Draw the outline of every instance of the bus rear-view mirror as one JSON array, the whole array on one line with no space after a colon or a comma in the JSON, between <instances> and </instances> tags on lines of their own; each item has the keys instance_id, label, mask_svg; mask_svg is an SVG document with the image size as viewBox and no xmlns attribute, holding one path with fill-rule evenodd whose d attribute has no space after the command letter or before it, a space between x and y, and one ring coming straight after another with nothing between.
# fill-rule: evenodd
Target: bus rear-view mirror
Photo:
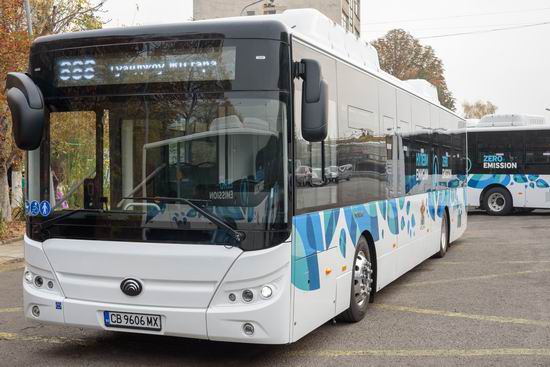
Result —
<instances>
[{"instance_id":1,"label":"bus rear-view mirror","mask_svg":"<svg viewBox=\"0 0 550 367\"><path fill-rule=\"evenodd\" d=\"M326 139L327 135L328 117L328 84L322 78L321 67L318 61L304 58L301 62L302 71L301 76L303 80L302 107L302 135L304 139L310 142L320 142Z\"/></svg>"},{"instance_id":2,"label":"bus rear-view mirror","mask_svg":"<svg viewBox=\"0 0 550 367\"><path fill-rule=\"evenodd\" d=\"M7 97L8 104L11 112L13 127L13 135L16 145L23 150L34 150L39 147L42 139L45 118L44 101L41 91L28 75L21 73L8 73L6 81Z\"/></svg>"}]
</instances>

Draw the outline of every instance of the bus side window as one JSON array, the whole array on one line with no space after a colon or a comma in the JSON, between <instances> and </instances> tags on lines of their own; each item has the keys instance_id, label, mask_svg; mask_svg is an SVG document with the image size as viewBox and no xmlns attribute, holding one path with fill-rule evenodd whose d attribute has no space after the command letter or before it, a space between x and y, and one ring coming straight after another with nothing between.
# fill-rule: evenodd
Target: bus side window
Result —
<instances>
[{"instance_id":1,"label":"bus side window","mask_svg":"<svg viewBox=\"0 0 550 367\"><path fill-rule=\"evenodd\" d=\"M525 132L525 150L526 154L525 161L526 174L535 174L539 175L544 174L550 174L550 130L544 131L543 129L535 132Z\"/></svg>"},{"instance_id":2,"label":"bus side window","mask_svg":"<svg viewBox=\"0 0 550 367\"><path fill-rule=\"evenodd\" d=\"M302 79L294 79L295 91L295 109L294 113L295 119L294 133L295 139L294 166L292 170L294 175L296 206L298 212L307 212L334 206L337 202L337 189L335 183L330 178L330 169L337 166L337 93L336 70L336 60L330 58L302 45L295 43L293 56L295 60L308 59L317 60L321 65L321 71L323 80L328 83L329 97L329 112L328 135L324 142L318 142L312 143L305 140L301 134Z\"/></svg>"}]
</instances>

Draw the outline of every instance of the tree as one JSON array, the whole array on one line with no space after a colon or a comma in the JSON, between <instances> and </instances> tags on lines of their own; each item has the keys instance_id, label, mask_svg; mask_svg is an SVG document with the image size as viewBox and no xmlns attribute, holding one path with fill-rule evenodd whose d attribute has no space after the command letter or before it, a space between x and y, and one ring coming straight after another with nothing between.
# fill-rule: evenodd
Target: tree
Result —
<instances>
[{"instance_id":1,"label":"tree","mask_svg":"<svg viewBox=\"0 0 550 367\"><path fill-rule=\"evenodd\" d=\"M31 0L33 25L35 36L41 36L49 34L54 34L66 32L71 32L101 28L103 23L97 15L101 11L105 1L101 1L94 5L88 0Z\"/></svg>"},{"instance_id":2,"label":"tree","mask_svg":"<svg viewBox=\"0 0 550 367\"><path fill-rule=\"evenodd\" d=\"M442 61L436 55L432 47L423 45L409 33L401 29L395 29L390 31L383 37L373 42L372 45L377 49L379 56L381 68L396 77L402 80L413 79L425 79L436 87L438 91L438 96L442 105L454 111L456 108L455 103L455 99L449 90L444 75L444 69Z\"/></svg>"},{"instance_id":3,"label":"tree","mask_svg":"<svg viewBox=\"0 0 550 367\"><path fill-rule=\"evenodd\" d=\"M480 119L487 115L493 114L497 111L498 107L489 101L485 101L479 100L474 103L470 103L467 101L464 102L462 106L464 111L464 117L467 119Z\"/></svg>"},{"instance_id":4,"label":"tree","mask_svg":"<svg viewBox=\"0 0 550 367\"><path fill-rule=\"evenodd\" d=\"M16 172L20 172L22 152L18 150L12 140L11 131L10 115L6 101L5 91L6 73L14 71L24 71L28 63L28 52L31 41L27 32L27 24L23 8L23 0L0 0L0 7L0 219L11 221L11 208L7 172L10 167ZM32 20L36 36L54 33L99 28L103 25L97 14L105 2L103 0L93 6L90 0L32 0Z\"/></svg>"},{"instance_id":5,"label":"tree","mask_svg":"<svg viewBox=\"0 0 550 367\"><path fill-rule=\"evenodd\" d=\"M15 149L12 141L11 126L9 119L9 112L5 94L6 76L8 72L15 71L24 70L27 63L29 40L25 25L22 0L2 0L0 3L0 218L11 222L11 209L10 196L7 173L10 166L16 161L20 161L21 154Z\"/></svg>"}]
</instances>

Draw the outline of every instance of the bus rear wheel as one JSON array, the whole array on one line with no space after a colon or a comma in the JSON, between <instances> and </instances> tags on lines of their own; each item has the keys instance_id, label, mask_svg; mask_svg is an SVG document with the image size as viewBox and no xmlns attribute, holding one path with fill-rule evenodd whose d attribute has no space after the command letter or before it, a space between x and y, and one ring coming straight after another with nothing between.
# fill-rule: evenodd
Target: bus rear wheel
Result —
<instances>
[{"instance_id":1,"label":"bus rear wheel","mask_svg":"<svg viewBox=\"0 0 550 367\"><path fill-rule=\"evenodd\" d=\"M510 214L513 208L512 198L508 190L504 188L498 187L494 187L496 188L489 189L484 196L484 208L489 215L496 216L504 216Z\"/></svg>"},{"instance_id":2,"label":"bus rear wheel","mask_svg":"<svg viewBox=\"0 0 550 367\"><path fill-rule=\"evenodd\" d=\"M367 241L365 237L361 236L356 247L354 259L350 297L350 307L337 317L339 320L347 322L357 322L362 320L365 316L371 297L372 292L373 274L372 260Z\"/></svg>"}]
</instances>

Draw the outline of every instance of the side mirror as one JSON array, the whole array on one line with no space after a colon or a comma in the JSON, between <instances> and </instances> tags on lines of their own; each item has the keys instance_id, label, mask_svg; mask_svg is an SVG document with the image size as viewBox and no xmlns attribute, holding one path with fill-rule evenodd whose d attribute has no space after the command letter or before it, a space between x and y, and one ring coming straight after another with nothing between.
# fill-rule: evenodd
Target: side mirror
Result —
<instances>
[{"instance_id":1,"label":"side mirror","mask_svg":"<svg viewBox=\"0 0 550 367\"><path fill-rule=\"evenodd\" d=\"M300 63L301 72L300 75L304 81L303 83L302 104L302 135L304 139L310 142L320 142L326 139L328 131L328 84L322 78L320 62L309 59L303 59Z\"/></svg>"},{"instance_id":2,"label":"side mirror","mask_svg":"<svg viewBox=\"0 0 550 367\"><path fill-rule=\"evenodd\" d=\"M7 98L8 104L11 111L13 124L13 134L16 145L23 150L34 150L39 147L42 139L45 119L44 100L40 90L28 75L21 73L8 73L6 80Z\"/></svg>"}]
</instances>

